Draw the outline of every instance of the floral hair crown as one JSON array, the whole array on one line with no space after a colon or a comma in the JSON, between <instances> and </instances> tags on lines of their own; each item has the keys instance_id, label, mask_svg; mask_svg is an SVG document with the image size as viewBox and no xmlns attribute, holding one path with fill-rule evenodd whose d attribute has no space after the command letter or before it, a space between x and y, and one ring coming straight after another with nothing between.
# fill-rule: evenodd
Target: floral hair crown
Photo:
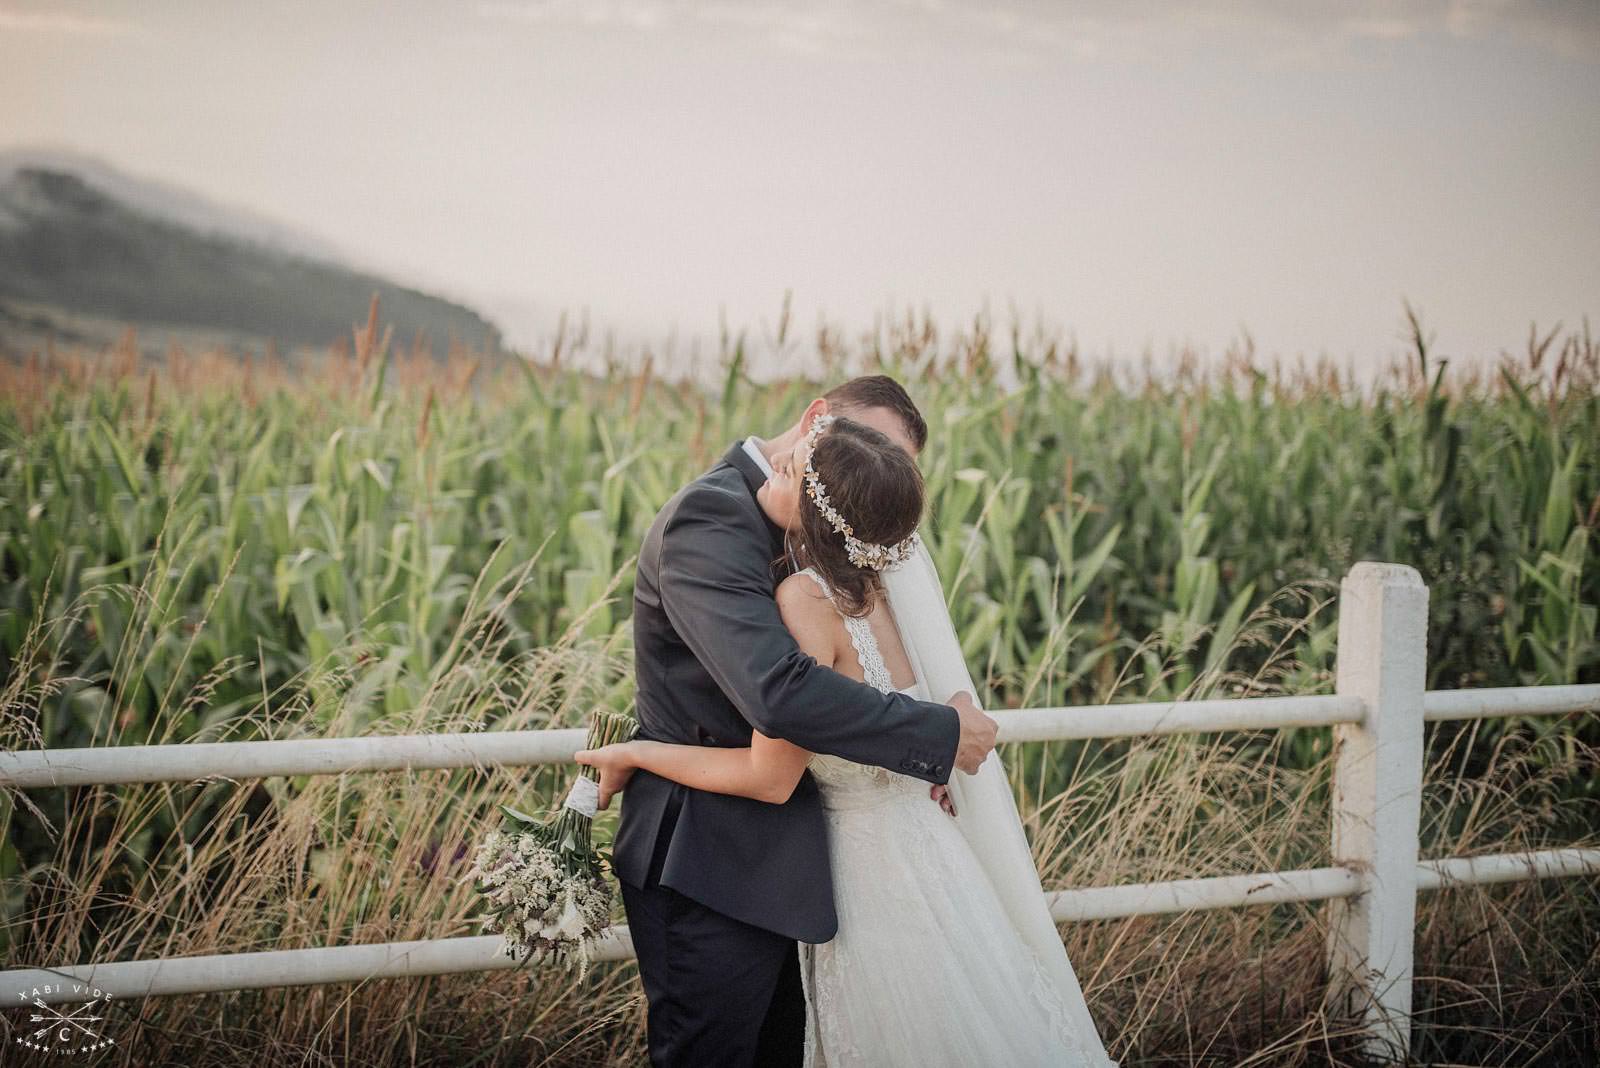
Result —
<instances>
[{"instance_id":1,"label":"floral hair crown","mask_svg":"<svg viewBox=\"0 0 1600 1068\"><path fill-rule=\"evenodd\" d=\"M895 545L889 546L865 542L855 536L852 527L832 505L827 495L826 489L812 463L811 457L821 433L834 422L835 416L825 413L814 420L806 438L808 447L804 473L807 493L824 519L828 521L834 531L844 535L848 559L854 565L882 571L908 560L915 550L919 537L915 532Z\"/></svg>"}]
</instances>

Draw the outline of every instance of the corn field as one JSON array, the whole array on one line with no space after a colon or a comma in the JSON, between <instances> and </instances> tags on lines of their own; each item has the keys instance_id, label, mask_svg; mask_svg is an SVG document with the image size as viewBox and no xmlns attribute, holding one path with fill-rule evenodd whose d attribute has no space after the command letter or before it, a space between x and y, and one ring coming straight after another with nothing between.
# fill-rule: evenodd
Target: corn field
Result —
<instances>
[{"instance_id":1,"label":"corn field","mask_svg":"<svg viewBox=\"0 0 1600 1068\"><path fill-rule=\"evenodd\" d=\"M724 339L716 387L661 378L646 356L592 374L570 366L587 339L561 332L534 361L397 349L374 313L349 344L297 360L179 352L148 363L130 342L105 353L53 353L0 369L0 745L28 748L573 726L593 707L631 708L630 617L634 553L659 505L747 433L780 433L823 388L858 370L885 370L904 381L928 419L926 540L939 566L964 650L991 708L1333 691L1338 578L1361 558L1412 564L1430 587L1429 688L1600 682L1600 344L1583 332L1532 334L1524 356L1451 376L1412 317L1412 352L1364 397L1327 365L1286 375L1238 354L1210 373L1187 361L1171 379L1124 384L1059 341L974 329L947 337L913 317L851 342L822 332L822 377L750 375L748 342ZM567 769L410 772L0 794L0 944L12 966L474 934L464 859L502 801L548 805ZM1029 743L1005 753L1047 886L1092 885L1327 864L1329 730L1304 729L1128 742ZM125 1063L219 1063L266 1049L266 1063L640 1063L643 1007L631 964L600 967L584 982L519 972L122 1004ZM1320 1006L1321 909L1316 904L1071 925L1063 933L1112 1054L1127 1064L1354 1064L1348 1027ZM1592 878L1439 892L1419 911L1417 1055L1428 1061L1565 1064L1600 1042L1599 894ZM1600 724L1593 715L1432 726L1423 856L1600 841Z\"/></svg>"}]
</instances>

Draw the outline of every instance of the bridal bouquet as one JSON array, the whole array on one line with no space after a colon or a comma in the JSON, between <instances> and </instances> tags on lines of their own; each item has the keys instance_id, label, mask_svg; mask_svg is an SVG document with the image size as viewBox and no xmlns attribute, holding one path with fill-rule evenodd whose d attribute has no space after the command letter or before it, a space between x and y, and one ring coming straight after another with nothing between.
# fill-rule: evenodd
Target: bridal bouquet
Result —
<instances>
[{"instance_id":1,"label":"bridal bouquet","mask_svg":"<svg viewBox=\"0 0 1600 1068\"><path fill-rule=\"evenodd\" d=\"M487 905L486 931L504 933L506 954L514 958L578 965L580 977L586 972L594 942L609 925L613 891L605 873L606 860L591 843L591 829L598 799L598 769L584 765L558 813L542 820L501 804L502 826L482 841L468 876L475 879ZM592 749L632 738L636 725L632 718L614 713L596 712L592 718L586 746Z\"/></svg>"}]
</instances>

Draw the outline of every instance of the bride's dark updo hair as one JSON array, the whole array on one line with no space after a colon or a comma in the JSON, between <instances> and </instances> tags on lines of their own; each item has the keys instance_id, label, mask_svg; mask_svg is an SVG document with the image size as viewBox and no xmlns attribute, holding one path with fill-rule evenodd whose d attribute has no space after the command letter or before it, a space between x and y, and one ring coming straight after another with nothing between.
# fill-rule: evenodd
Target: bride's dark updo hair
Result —
<instances>
[{"instance_id":1,"label":"bride's dark updo hair","mask_svg":"<svg viewBox=\"0 0 1600 1068\"><path fill-rule=\"evenodd\" d=\"M844 417L837 417L818 437L810 458L831 505L853 529L855 537L865 542L892 546L913 534L920 524L925 497L922 475L914 459L880 431ZM814 567L834 592L836 603L845 614L858 617L868 614L875 594L882 588L880 571L850 562L843 533L836 532L807 493L803 472L796 472L800 478L799 535L786 535L786 545L799 568Z\"/></svg>"}]
</instances>

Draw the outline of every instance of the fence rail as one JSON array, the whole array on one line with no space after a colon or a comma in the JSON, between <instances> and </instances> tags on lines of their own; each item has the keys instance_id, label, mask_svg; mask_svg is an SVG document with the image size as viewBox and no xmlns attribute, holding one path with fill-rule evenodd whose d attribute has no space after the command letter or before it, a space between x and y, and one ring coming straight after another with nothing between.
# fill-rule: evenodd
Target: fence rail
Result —
<instances>
[{"instance_id":1,"label":"fence rail","mask_svg":"<svg viewBox=\"0 0 1600 1068\"><path fill-rule=\"evenodd\" d=\"M389 771L569 763L586 739L582 728L238 742L217 742L0 752L0 788L107 785ZM1317 695L1282 697L1016 709L998 713L1000 742L1105 739L1223 731L1318 727L1361 722L1366 712L1363 700L1349 696ZM1540 716L1592 710L1600 698L1600 686L1545 686L1426 691L1422 718L1428 722L1523 715Z\"/></svg>"},{"instance_id":2,"label":"fence rail","mask_svg":"<svg viewBox=\"0 0 1600 1068\"><path fill-rule=\"evenodd\" d=\"M1328 900L1333 910L1329 949L1333 980L1366 1021L1369 1053L1403 1061L1408 1045L1415 894L1453 886L1600 873L1600 849L1558 849L1462 858L1417 858L1423 723L1451 720L1600 711L1600 685L1423 691L1427 592L1414 569L1363 561L1342 580L1337 694L1329 695L1027 709L998 713L1002 743L1326 726L1335 728L1333 867L1054 891L1047 894L1052 916L1062 923L1284 902ZM0 753L0 788L31 788L564 763L585 743L582 729L113 747ZM0 991L37 989L46 1004L90 1000L94 986L123 997L188 994L515 968L496 935L0 971ZM619 925L601 943L599 959L626 960L634 954L627 929Z\"/></svg>"},{"instance_id":3,"label":"fence rail","mask_svg":"<svg viewBox=\"0 0 1600 1068\"><path fill-rule=\"evenodd\" d=\"M517 965L501 951L502 939L497 935L104 963L0 973L0 991L65 986L41 997L48 1003L73 1003L92 1000L95 988L114 991L117 997L164 996L508 969ZM1345 867L1323 868L1047 892L1052 917L1059 923L1105 920L1242 906L1337 899L1362 893L1361 877ZM1417 866L1417 889L1434 889L1454 885L1600 873L1600 849L1564 849L1423 862ZM613 928L598 947L596 960L628 960L635 954L626 924Z\"/></svg>"}]
</instances>

